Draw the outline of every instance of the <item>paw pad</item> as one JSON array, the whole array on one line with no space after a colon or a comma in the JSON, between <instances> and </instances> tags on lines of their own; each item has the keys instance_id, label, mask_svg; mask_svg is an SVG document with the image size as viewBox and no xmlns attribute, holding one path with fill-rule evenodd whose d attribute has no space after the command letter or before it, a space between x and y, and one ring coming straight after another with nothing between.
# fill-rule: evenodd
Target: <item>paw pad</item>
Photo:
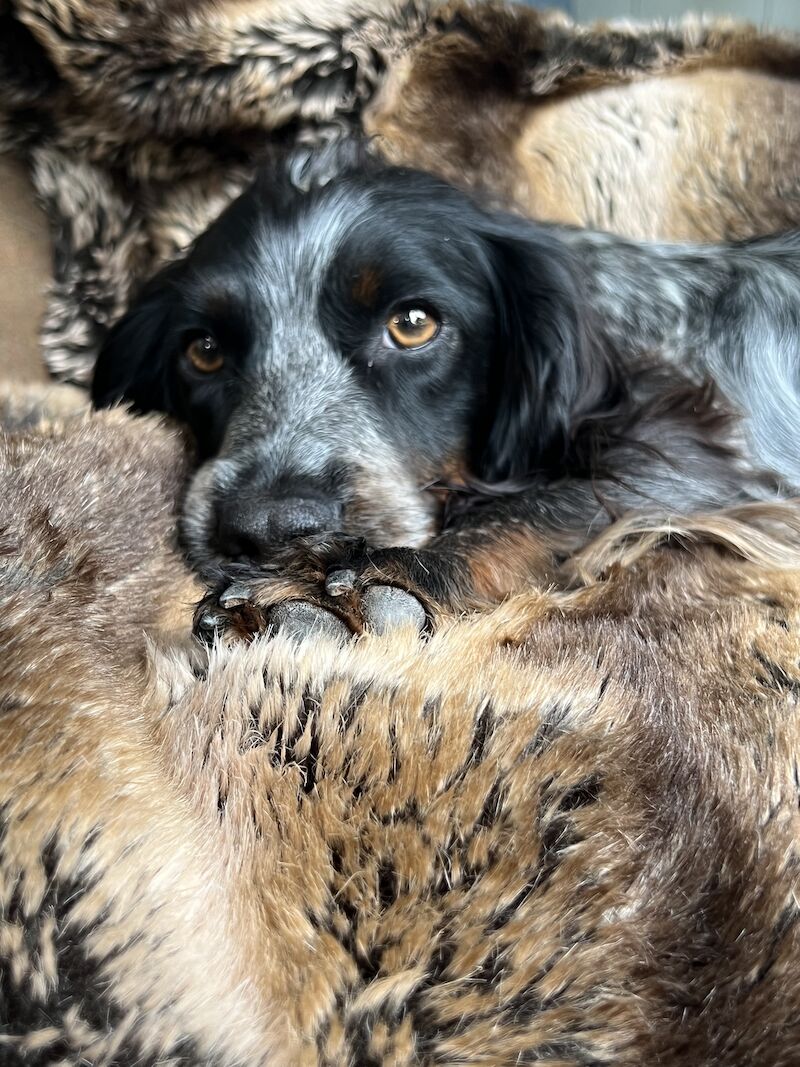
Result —
<instances>
[{"instance_id":1,"label":"paw pad","mask_svg":"<svg viewBox=\"0 0 800 1067\"><path fill-rule=\"evenodd\" d=\"M413 595L397 587L376 585L367 587L361 597L361 612L366 628L375 633L382 634L400 626L411 625L421 632L426 626L426 613L420 601Z\"/></svg>"},{"instance_id":2,"label":"paw pad","mask_svg":"<svg viewBox=\"0 0 800 1067\"><path fill-rule=\"evenodd\" d=\"M301 600L288 600L275 605L269 614L269 625L272 630L299 641L312 636L324 636L342 640L350 639L350 630L335 614L315 605Z\"/></svg>"}]
</instances>

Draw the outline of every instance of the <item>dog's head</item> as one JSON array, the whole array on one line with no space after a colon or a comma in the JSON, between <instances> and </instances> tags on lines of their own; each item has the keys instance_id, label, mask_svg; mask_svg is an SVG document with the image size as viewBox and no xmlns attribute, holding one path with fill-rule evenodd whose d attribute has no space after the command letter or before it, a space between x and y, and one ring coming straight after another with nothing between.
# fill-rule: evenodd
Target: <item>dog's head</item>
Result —
<instances>
[{"instance_id":1,"label":"dog's head","mask_svg":"<svg viewBox=\"0 0 800 1067\"><path fill-rule=\"evenodd\" d=\"M516 218L486 212L453 188L425 174L384 165L349 147L303 161L293 156L271 167L197 240L185 259L169 266L147 284L136 303L111 332L97 362L92 395L99 406L127 399L140 411L166 410L192 426L204 462L188 494L185 511L186 543L198 564L239 556L263 557L274 543L325 529L362 535L373 545L422 544L436 531L440 507L430 485L459 475L492 484L522 478L563 456L580 400L595 369L588 351L575 277L566 248L545 229Z\"/></svg>"}]
</instances>

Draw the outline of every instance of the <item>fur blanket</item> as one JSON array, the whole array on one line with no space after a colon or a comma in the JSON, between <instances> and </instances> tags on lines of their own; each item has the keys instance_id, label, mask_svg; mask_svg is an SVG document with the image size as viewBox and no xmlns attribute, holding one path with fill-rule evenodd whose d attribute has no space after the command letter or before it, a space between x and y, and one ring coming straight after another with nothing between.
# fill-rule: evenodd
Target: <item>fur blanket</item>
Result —
<instances>
[{"instance_id":1,"label":"fur blanket","mask_svg":"<svg viewBox=\"0 0 800 1067\"><path fill-rule=\"evenodd\" d=\"M797 704L800 691L800 573L795 512L787 507L751 525L726 516L677 533L694 550L677 552L656 534L630 542L617 531L577 562L574 593L534 592L488 615L452 622L427 642L408 634L298 647L285 637L205 650L187 636L197 589L174 545L174 520L186 458L179 433L112 411L88 417L74 393L0 402L0 753L0 1062L40 1064L331 1065L548 1064L787 1065L797 1062L799 977ZM355 126L376 135L388 156L415 161L537 214L670 237L759 233L800 220L796 44L723 24L643 31L575 28L562 18L488 4L361 0L0 0L0 144L26 159L54 226L55 278L44 352L59 375L85 381L99 340L140 277L184 246L248 179L266 139L323 139Z\"/></svg>"},{"instance_id":2,"label":"fur blanket","mask_svg":"<svg viewBox=\"0 0 800 1067\"><path fill-rule=\"evenodd\" d=\"M770 232L800 222L800 48L795 40L765 37L737 24L687 21L671 28L580 28L562 16L480 0L159 0L0 0L0 148L24 157L52 221L55 247L53 295L44 328L44 358L58 376L85 382L103 332L122 309L135 282L186 245L247 181L266 139L313 140L358 127L377 137L387 156L427 167L537 215L654 237L709 238Z\"/></svg>"},{"instance_id":3,"label":"fur blanket","mask_svg":"<svg viewBox=\"0 0 800 1067\"><path fill-rule=\"evenodd\" d=\"M425 642L415 632L296 646L286 637L207 649L188 641L188 618L198 592L175 551L174 514L185 454L179 436L154 419L135 420L117 411L86 416L58 392L58 415L46 414L54 398L10 397L0 409L8 430L0 441L0 896L0 1061L23 1064L415 1067L439 1064L666 1065L791 1067L800 1041L800 829L799 820L800 568L774 540L781 523L796 524L793 512L772 514L772 534L720 518L693 553L641 542L634 553L610 541L603 548L606 577L567 594L533 593L486 615L451 623Z\"/></svg>"}]
</instances>

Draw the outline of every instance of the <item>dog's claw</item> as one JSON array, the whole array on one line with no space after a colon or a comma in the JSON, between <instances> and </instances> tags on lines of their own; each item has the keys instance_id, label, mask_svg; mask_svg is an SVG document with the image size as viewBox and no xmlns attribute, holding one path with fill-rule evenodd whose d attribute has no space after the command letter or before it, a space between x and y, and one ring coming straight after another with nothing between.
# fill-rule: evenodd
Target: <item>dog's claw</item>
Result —
<instances>
[{"instance_id":1,"label":"dog's claw","mask_svg":"<svg viewBox=\"0 0 800 1067\"><path fill-rule=\"evenodd\" d=\"M338 569L330 573L326 578L325 587L327 594L333 597L338 597L355 590L356 572L351 569Z\"/></svg>"},{"instance_id":2,"label":"dog's claw","mask_svg":"<svg viewBox=\"0 0 800 1067\"><path fill-rule=\"evenodd\" d=\"M220 595L219 600L220 605L226 610L231 608L240 607L251 599L251 594L250 587L243 583L239 582L234 582Z\"/></svg>"},{"instance_id":3,"label":"dog's claw","mask_svg":"<svg viewBox=\"0 0 800 1067\"><path fill-rule=\"evenodd\" d=\"M198 636L204 640L211 641L214 635L222 625L223 620L219 614L211 610L206 610L196 618L194 626L195 632Z\"/></svg>"}]
</instances>

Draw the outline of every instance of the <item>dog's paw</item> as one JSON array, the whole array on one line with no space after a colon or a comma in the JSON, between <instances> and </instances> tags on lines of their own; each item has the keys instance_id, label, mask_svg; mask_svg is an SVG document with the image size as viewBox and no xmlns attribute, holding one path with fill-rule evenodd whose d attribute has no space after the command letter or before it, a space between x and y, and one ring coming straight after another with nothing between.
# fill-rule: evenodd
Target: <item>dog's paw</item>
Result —
<instances>
[{"instance_id":1,"label":"dog's paw","mask_svg":"<svg viewBox=\"0 0 800 1067\"><path fill-rule=\"evenodd\" d=\"M384 634L398 627L409 626L421 632L428 628L429 616L419 596L401 586L403 567L394 567L387 574L386 565L393 552L370 553L361 541L343 538L315 540L308 538L286 549L266 567L248 574L241 573L202 601L195 614L195 634L207 643L217 638L227 641L249 640L263 632L281 633L294 639L322 636L343 640L363 631Z\"/></svg>"}]
</instances>

